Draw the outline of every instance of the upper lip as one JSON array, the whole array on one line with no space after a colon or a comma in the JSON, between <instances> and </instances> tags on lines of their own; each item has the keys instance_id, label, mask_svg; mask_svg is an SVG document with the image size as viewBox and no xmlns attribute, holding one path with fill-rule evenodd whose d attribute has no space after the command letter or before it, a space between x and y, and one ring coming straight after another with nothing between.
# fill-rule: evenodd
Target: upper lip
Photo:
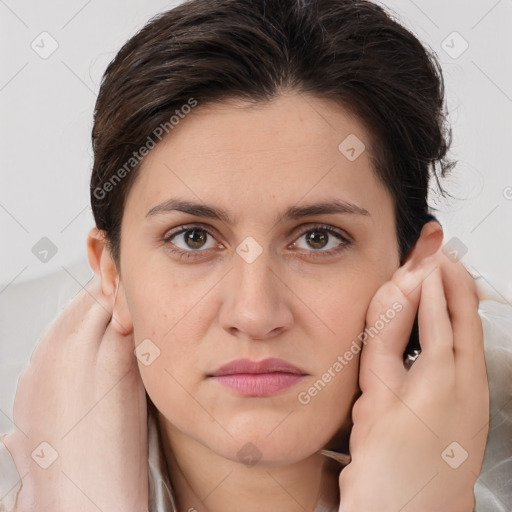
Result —
<instances>
[{"instance_id":1,"label":"upper lip","mask_svg":"<svg viewBox=\"0 0 512 512\"><path fill-rule=\"evenodd\" d=\"M240 359L234 360L222 366L209 376L218 376L234 374L260 374L277 372L306 375L304 371L292 364L282 359L276 358L269 358L259 361L254 361L250 359Z\"/></svg>"}]
</instances>

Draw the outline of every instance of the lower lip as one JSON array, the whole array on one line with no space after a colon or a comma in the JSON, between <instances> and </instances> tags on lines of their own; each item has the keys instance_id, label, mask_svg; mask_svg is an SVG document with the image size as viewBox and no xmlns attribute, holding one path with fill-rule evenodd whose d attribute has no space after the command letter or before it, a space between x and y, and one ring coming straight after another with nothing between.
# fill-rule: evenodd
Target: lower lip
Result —
<instances>
[{"instance_id":1,"label":"lower lip","mask_svg":"<svg viewBox=\"0 0 512 512\"><path fill-rule=\"evenodd\" d=\"M302 379L303 375L280 372L272 372L274 373L251 374L234 374L211 377L225 386L235 390L242 395L253 396L269 396L294 385Z\"/></svg>"}]
</instances>

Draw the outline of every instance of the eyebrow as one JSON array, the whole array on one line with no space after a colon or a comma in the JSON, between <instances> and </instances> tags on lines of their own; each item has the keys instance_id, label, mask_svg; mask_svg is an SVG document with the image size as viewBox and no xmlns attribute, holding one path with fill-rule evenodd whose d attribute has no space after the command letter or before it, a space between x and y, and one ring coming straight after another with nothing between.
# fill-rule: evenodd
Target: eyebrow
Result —
<instances>
[{"instance_id":1,"label":"eyebrow","mask_svg":"<svg viewBox=\"0 0 512 512\"><path fill-rule=\"evenodd\" d=\"M352 214L364 216L371 216L367 210L349 202L337 199L309 204L302 206L290 206L282 213L277 216L279 221L296 220L305 217L317 215L338 213L347 214ZM234 221L226 210L213 206L179 199L171 198L153 207L147 212L146 217L150 217L177 211L187 213L195 216L216 219L228 224L234 224Z\"/></svg>"}]
</instances>

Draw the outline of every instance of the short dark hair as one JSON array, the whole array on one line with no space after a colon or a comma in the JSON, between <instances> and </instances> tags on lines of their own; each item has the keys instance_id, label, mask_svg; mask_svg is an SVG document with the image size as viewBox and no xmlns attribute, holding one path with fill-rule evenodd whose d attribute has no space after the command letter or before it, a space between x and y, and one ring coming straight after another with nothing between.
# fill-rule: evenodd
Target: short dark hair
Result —
<instances>
[{"instance_id":1,"label":"short dark hair","mask_svg":"<svg viewBox=\"0 0 512 512\"><path fill-rule=\"evenodd\" d=\"M92 135L94 161L90 186L92 209L97 227L105 232L112 256L119 268L121 223L126 197L140 167L139 149L163 126L170 133L170 118L192 102L200 105L230 99L240 99L255 103L269 101L288 90L334 100L360 120L371 138L367 147L374 171L389 191L394 201L399 256L401 263L417 239L424 223L431 218L427 201L429 182L432 174L438 182L456 163L446 158L453 136L446 120L443 74L435 52L427 48L401 24L393 13L368 0L188 0L174 8L153 17L142 29L126 42L105 71L95 107Z\"/></svg>"}]
</instances>

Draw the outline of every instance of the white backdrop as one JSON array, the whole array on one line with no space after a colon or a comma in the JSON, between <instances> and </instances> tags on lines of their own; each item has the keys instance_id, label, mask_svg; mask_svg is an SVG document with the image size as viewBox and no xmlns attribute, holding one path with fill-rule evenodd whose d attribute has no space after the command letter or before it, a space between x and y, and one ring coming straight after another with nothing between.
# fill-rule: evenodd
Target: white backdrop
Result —
<instances>
[{"instance_id":1,"label":"white backdrop","mask_svg":"<svg viewBox=\"0 0 512 512\"><path fill-rule=\"evenodd\" d=\"M92 158L90 139L93 108L102 73L123 43L153 15L180 2L130 0L126 1L70 0L1 0L0 5L0 39L2 50L0 73L0 223L1 227L0 276L0 432L11 428L12 406L17 377L29 359L38 338L65 302L76 293L91 275L86 259L85 233L93 226L88 189ZM503 282L512 280L512 169L509 156L512 122L512 2L508 0L399 0L382 2L395 10L409 28L438 54L444 69L448 101L454 133L452 156L460 161L447 185L451 193L460 199L443 204L438 216L446 232L446 241L455 236L466 252L463 259L467 265L487 274L490 284L499 289Z\"/></svg>"}]
</instances>

